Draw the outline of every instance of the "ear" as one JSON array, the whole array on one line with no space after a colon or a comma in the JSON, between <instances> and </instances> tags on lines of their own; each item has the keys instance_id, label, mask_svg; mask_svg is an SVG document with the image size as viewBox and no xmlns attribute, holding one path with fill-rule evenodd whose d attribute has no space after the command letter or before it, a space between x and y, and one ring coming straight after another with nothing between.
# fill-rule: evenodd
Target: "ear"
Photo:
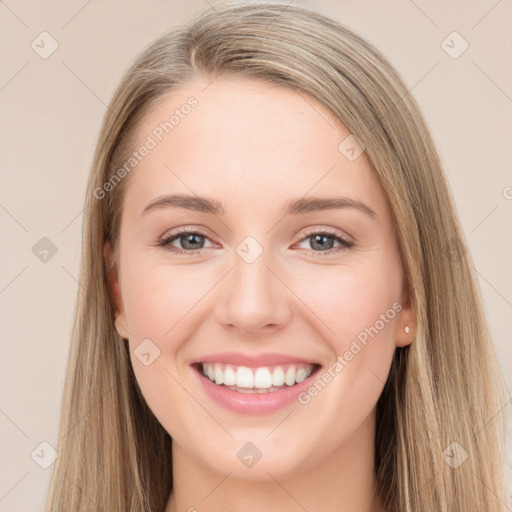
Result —
<instances>
[{"instance_id":1,"label":"ear","mask_svg":"<svg viewBox=\"0 0 512 512\"><path fill-rule=\"evenodd\" d=\"M414 311L411 304L409 293L407 291L401 303L402 307L397 317L396 346L399 347L404 347L411 344L415 338L416 326L416 319Z\"/></svg>"},{"instance_id":2,"label":"ear","mask_svg":"<svg viewBox=\"0 0 512 512\"><path fill-rule=\"evenodd\" d=\"M115 315L115 326L117 331L122 338L128 339L128 330L126 327L126 320L119 281L118 270L109 241L105 243L103 252L107 277L109 296Z\"/></svg>"}]
</instances>

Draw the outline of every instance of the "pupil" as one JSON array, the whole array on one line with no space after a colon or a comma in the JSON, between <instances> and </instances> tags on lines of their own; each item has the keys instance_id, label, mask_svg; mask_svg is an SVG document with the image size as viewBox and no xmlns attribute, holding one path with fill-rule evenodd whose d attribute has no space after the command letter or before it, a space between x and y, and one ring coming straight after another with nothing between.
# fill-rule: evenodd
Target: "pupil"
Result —
<instances>
[{"instance_id":1,"label":"pupil","mask_svg":"<svg viewBox=\"0 0 512 512\"><path fill-rule=\"evenodd\" d=\"M319 243L319 248L322 249L326 249L332 248L332 239L330 236L322 235L315 235L313 238L313 242L312 246L314 247L315 243ZM326 243L326 239L331 239L331 243ZM330 247L325 247L328 245Z\"/></svg>"},{"instance_id":2,"label":"pupil","mask_svg":"<svg viewBox=\"0 0 512 512\"><path fill-rule=\"evenodd\" d=\"M184 237L185 238L185 242L184 247L186 248L190 248L194 249L198 248L192 245L192 247L187 247L188 244L192 244L196 241L197 243L197 238L201 238L202 236L203 235L193 234L188 234L183 236L182 237L182 241Z\"/></svg>"}]
</instances>

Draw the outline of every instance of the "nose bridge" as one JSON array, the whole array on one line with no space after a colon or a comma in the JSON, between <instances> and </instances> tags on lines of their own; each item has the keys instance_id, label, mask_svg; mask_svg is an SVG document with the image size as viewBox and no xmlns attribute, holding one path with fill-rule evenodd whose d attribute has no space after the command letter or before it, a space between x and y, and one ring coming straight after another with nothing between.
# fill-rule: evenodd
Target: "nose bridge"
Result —
<instances>
[{"instance_id":1,"label":"nose bridge","mask_svg":"<svg viewBox=\"0 0 512 512\"><path fill-rule=\"evenodd\" d=\"M247 332L255 333L260 329L271 326L275 328L282 327L289 319L289 305L286 294L286 287L275 274L276 265L271 256L272 251L265 249L251 237L247 237L236 249L236 254L233 255L233 268L223 287L221 300L217 309L218 319L225 325L233 325Z\"/></svg>"}]
</instances>

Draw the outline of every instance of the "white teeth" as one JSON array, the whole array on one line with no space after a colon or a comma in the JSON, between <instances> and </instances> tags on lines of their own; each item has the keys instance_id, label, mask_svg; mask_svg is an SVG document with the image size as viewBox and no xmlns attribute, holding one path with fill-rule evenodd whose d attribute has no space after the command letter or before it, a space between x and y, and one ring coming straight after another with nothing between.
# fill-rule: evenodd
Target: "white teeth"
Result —
<instances>
[{"instance_id":1,"label":"white teeth","mask_svg":"<svg viewBox=\"0 0 512 512\"><path fill-rule=\"evenodd\" d=\"M295 367L291 366L290 366L287 371L285 377L285 383L289 386L291 386L295 384L296 371Z\"/></svg>"},{"instance_id":2,"label":"white teeth","mask_svg":"<svg viewBox=\"0 0 512 512\"><path fill-rule=\"evenodd\" d=\"M234 370L231 366L226 366L225 370L224 371L224 384L227 386L232 386L236 385L236 374Z\"/></svg>"},{"instance_id":3,"label":"white teeth","mask_svg":"<svg viewBox=\"0 0 512 512\"><path fill-rule=\"evenodd\" d=\"M239 366L236 372L236 386L242 388L254 388L254 375L250 368L241 366Z\"/></svg>"},{"instance_id":4,"label":"white teeth","mask_svg":"<svg viewBox=\"0 0 512 512\"><path fill-rule=\"evenodd\" d=\"M223 384L224 380L224 375L221 367L219 364L215 364L214 367L214 371L215 383L219 385Z\"/></svg>"},{"instance_id":5,"label":"white teeth","mask_svg":"<svg viewBox=\"0 0 512 512\"><path fill-rule=\"evenodd\" d=\"M272 376L272 386L277 386L275 387L283 386L285 381L285 376L283 368L279 366L275 368L273 373Z\"/></svg>"},{"instance_id":6,"label":"white teeth","mask_svg":"<svg viewBox=\"0 0 512 512\"><path fill-rule=\"evenodd\" d=\"M273 382L272 381L272 375L268 368L258 368L255 373L254 382L254 388L268 388L272 387Z\"/></svg>"},{"instance_id":7,"label":"white teeth","mask_svg":"<svg viewBox=\"0 0 512 512\"><path fill-rule=\"evenodd\" d=\"M299 383L306 379L306 370L305 368L301 368L297 371L296 378L296 382Z\"/></svg>"},{"instance_id":8,"label":"white teeth","mask_svg":"<svg viewBox=\"0 0 512 512\"><path fill-rule=\"evenodd\" d=\"M216 384L225 386L240 392L250 393L273 392L284 386L292 386L305 380L312 372L314 365L294 364L284 366L251 368L243 366L236 366L215 362L217 363L202 363L202 371L203 375Z\"/></svg>"}]
</instances>

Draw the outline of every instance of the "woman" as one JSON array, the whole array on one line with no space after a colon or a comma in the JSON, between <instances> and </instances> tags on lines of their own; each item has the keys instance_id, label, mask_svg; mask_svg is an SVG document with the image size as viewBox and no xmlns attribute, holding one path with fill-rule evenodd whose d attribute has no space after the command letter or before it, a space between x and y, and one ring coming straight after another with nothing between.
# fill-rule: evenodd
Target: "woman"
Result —
<instances>
[{"instance_id":1,"label":"woman","mask_svg":"<svg viewBox=\"0 0 512 512\"><path fill-rule=\"evenodd\" d=\"M301 8L263 5L227 6L159 39L140 55L115 92L102 127L87 189L80 287L66 384L57 460L46 510L166 511L188 510L486 511L504 510L506 499L501 472L503 387L464 238L433 141L417 106L398 74L375 48L335 21Z\"/></svg>"}]
</instances>

